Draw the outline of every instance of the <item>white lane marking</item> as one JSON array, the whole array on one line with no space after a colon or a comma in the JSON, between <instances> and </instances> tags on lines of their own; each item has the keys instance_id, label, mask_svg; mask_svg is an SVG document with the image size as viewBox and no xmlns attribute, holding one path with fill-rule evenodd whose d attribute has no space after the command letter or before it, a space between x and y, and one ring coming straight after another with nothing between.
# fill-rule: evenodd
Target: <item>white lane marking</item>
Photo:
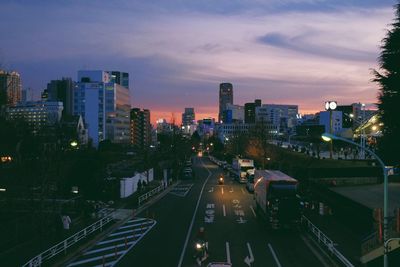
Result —
<instances>
[{"instance_id":1,"label":"white lane marking","mask_svg":"<svg viewBox=\"0 0 400 267\"><path fill-rule=\"evenodd\" d=\"M102 248L88 251L88 252L83 253L83 255L87 255L94 254L100 252L109 250L112 251L119 248L125 248L129 245L131 245L135 243L136 242L127 242L126 244L124 243L112 246Z\"/></svg>"},{"instance_id":2,"label":"white lane marking","mask_svg":"<svg viewBox=\"0 0 400 267\"><path fill-rule=\"evenodd\" d=\"M229 246L229 242L226 242L226 248L227 262L230 263L231 263L230 250Z\"/></svg>"},{"instance_id":3,"label":"white lane marking","mask_svg":"<svg viewBox=\"0 0 400 267\"><path fill-rule=\"evenodd\" d=\"M224 193L223 187L222 186L221 191L223 195Z\"/></svg>"},{"instance_id":4,"label":"white lane marking","mask_svg":"<svg viewBox=\"0 0 400 267\"><path fill-rule=\"evenodd\" d=\"M123 226L122 226L117 229L125 229L134 227L139 226L140 226L148 224L152 224L152 222L150 221L141 223L134 224L130 224Z\"/></svg>"},{"instance_id":5,"label":"white lane marking","mask_svg":"<svg viewBox=\"0 0 400 267\"><path fill-rule=\"evenodd\" d=\"M95 244L97 245L101 245L115 242L125 240L126 237L127 239L139 237L143 234L136 234L134 235L129 235L125 237L112 239L109 239L105 241L102 241Z\"/></svg>"},{"instance_id":6,"label":"white lane marking","mask_svg":"<svg viewBox=\"0 0 400 267\"><path fill-rule=\"evenodd\" d=\"M223 203L223 216L227 216L226 215L225 205Z\"/></svg>"},{"instance_id":7,"label":"white lane marking","mask_svg":"<svg viewBox=\"0 0 400 267\"><path fill-rule=\"evenodd\" d=\"M241 188L242 193L245 194L245 192L243 188Z\"/></svg>"},{"instance_id":8,"label":"white lane marking","mask_svg":"<svg viewBox=\"0 0 400 267\"><path fill-rule=\"evenodd\" d=\"M278 267L282 267L273 248L271 244L269 243L268 242L268 246Z\"/></svg>"},{"instance_id":9,"label":"white lane marking","mask_svg":"<svg viewBox=\"0 0 400 267\"><path fill-rule=\"evenodd\" d=\"M251 266L251 263L254 262L255 259L254 258L251 248L250 244L247 241L247 246L249 254L250 255L245 257L247 258L244 259L244 261L248 266Z\"/></svg>"},{"instance_id":10,"label":"white lane marking","mask_svg":"<svg viewBox=\"0 0 400 267\"><path fill-rule=\"evenodd\" d=\"M233 187L230 188L232 189L228 192L233 193L234 192L233 189Z\"/></svg>"},{"instance_id":11,"label":"white lane marking","mask_svg":"<svg viewBox=\"0 0 400 267\"><path fill-rule=\"evenodd\" d=\"M212 188L207 192L211 192L210 193L214 191L214 187L210 187Z\"/></svg>"},{"instance_id":12,"label":"white lane marking","mask_svg":"<svg viewBox=\"0 0 400 267\"><path fill-rule=\"evenodd\" d=\"M128 234L130 233L137 232L144 230L146 230L150 227L147 226L145 227L137 228L132 230L126 231L116 232L109 235L109 237Z\"/></svg>"},{"instance_id":13,"label":"white lane marking","mask_svg":"<svg viewBox=\"0 0 400 267\"><path fill-rule=\"evenodd\" d=\"M203 166L205 167L209 174L205 181L204 182L198 199L195 210L192 217L191 223L188 230L185 242L183 247L178 265L178 267L181 267L183 262L184 255L188 244L189 239L193 226L196 215L200 202L205 186L211 175L211 173L207 167L205 166L203 161L201 161Z\"/></svg>"},{"instance_id":14,"label":"white lane marking","mask_svg":"<svg viewBox=\"0 0 400 267\"><path fill-rule=\"evenodd\" d=\"M68 265L68 267L80 265L82 264L91 262L101 260L102 260L104 256L104 258L115 257L116 254L117 256L122 254L125 252L118 252L118 251L115 253L108 254L101 256L95 257L83 260L76 262L74 262Z\"/></svg>"},{"instance_id":15,"label":"white lane marking","mask_svg":"<svg viewBox=\"0 0 400 267\"><path fill-rule=\"evenodd\" d=\"M252 206L251 204L250 207L250 208L254 216L257 217L256 213L255 212L253 207Z\"/></svg>"},{"instance_id":16,"label":"white lane marking","mask_svg":"<svg viewBox=\"0 0 400 267\"><path fill-rule=\"evenodd\" d=\"M147 218L142 218L138 219L132 219L128 221L127 222L126 224L132 223L136 222L143 221L147 220Z\"/></svg>"}]
</instances>

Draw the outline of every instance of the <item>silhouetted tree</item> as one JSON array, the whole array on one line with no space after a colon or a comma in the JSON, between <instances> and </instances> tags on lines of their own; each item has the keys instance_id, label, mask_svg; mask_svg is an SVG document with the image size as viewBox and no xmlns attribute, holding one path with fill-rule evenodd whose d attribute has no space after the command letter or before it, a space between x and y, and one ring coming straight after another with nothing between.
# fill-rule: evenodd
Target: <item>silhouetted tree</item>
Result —
<instances>
[{"instance_id":1,"label":"silhouetted tree","mask_svg":"<svg viewBox=\"0 0 400 267\"><path fill-rule=\"evenodd\" d=\"M383 136L378 143L379 153L383 158L386 164L395 164L400 162L400 143L399 139L400 135L400 119L398 113L398 106L400 102L400 3L395 5L396 15L393 23L391 24L392 28L388 30L386 36L382 41L381 51L379 61L380 70L373 70L374 77L373 81L379 84L379 98L378 106L383 124Z\"/></svg>"}]
</instances>

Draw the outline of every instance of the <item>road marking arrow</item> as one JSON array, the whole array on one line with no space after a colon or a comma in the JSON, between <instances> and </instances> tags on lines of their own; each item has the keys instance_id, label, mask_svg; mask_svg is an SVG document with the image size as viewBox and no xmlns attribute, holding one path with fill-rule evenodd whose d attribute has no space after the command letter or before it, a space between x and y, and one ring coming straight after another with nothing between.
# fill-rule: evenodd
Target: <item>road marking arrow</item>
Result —
<instances>
[{"instance_id":1,"label":"road marking arrow","mask_svg":"<svg viewBox=\"0 0 400 267\"><path fill-rule=\"evenodd\" d=\"M247 243L247 247L249 252L249 256L245 256L247 257L244 259L244 261L248 266L251 266L251 263L255 262L254 261L254 257L249 243Z\"/></svg>"},{"instance_id":2,"label":"road marking arrow","mask_svg":"<svg viewBox=\"0 0 400 267\"><path fill-rule=\"evenodd\" d=\"M214 188L212 186L211 189L207 192L211 192L210 193L214 191Z\"/></svg>"}]
</instances>

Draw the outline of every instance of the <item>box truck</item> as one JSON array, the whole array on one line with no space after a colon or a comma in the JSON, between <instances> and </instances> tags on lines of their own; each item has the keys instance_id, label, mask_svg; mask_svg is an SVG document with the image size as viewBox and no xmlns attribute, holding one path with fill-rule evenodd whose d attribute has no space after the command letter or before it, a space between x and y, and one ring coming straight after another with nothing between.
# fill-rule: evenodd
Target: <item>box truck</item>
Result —
<instances>
[{"instance_id":1,"label":"box truck","mask_svg":"<svg viewBox=\"0 0 400 267\"><path fill-rule=\"evenodd\" d=\"M257 211L263 215L266 218L272 229L275 229L291 227L295 225L299 222L301 214L300 199L297 194L298 186L298 181L280 171L272 170L255 170L254 179L254 198L256 203Z\"/></svg>"},{"instance_id":2,"label":"box truck","mask_svg":"<svg viewBox=\"0 0 400 267\"><path fill-rule=\"evenodd\" d=\"M247 176L246 176L248 172L250 173L254 172L254 161L249 159L241 159L235 158L237 159L233 159L232 164L232 172L236 178L237 178L240 183L246 183L247 181Z\"/></svg>"}]
</instances>

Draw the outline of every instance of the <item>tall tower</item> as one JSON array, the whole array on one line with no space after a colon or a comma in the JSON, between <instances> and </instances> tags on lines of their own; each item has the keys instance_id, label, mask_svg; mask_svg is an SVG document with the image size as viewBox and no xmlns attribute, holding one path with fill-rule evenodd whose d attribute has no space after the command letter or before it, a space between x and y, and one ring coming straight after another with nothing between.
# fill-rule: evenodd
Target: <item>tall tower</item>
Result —
<instances>
[{"instance_id":1,"label":"tall tower","mask_svg":"<svg viewBox=\"0 0 400 267\"><path fill-rule=\"evenodd\" d=\"M21 99L21 94L22 88L20 75L18 72L12 71L14 72L9 72L1 70L0 71L0 106L3 105L15 106Z\"/></svg>"},{"instance_id":2,"label":"tall tower","mask_svg":"<svg viewBox=\"0 0 400 267\"><path fill-rule=\"evenodd\" d=\"M223 113L226 108L227 104L233 104L233 87L231 83L222 83L220 84L219 93L219 112L218 121L221 122L221 121L224 122L224 118Z\"/></svg>"}]
</instances>

